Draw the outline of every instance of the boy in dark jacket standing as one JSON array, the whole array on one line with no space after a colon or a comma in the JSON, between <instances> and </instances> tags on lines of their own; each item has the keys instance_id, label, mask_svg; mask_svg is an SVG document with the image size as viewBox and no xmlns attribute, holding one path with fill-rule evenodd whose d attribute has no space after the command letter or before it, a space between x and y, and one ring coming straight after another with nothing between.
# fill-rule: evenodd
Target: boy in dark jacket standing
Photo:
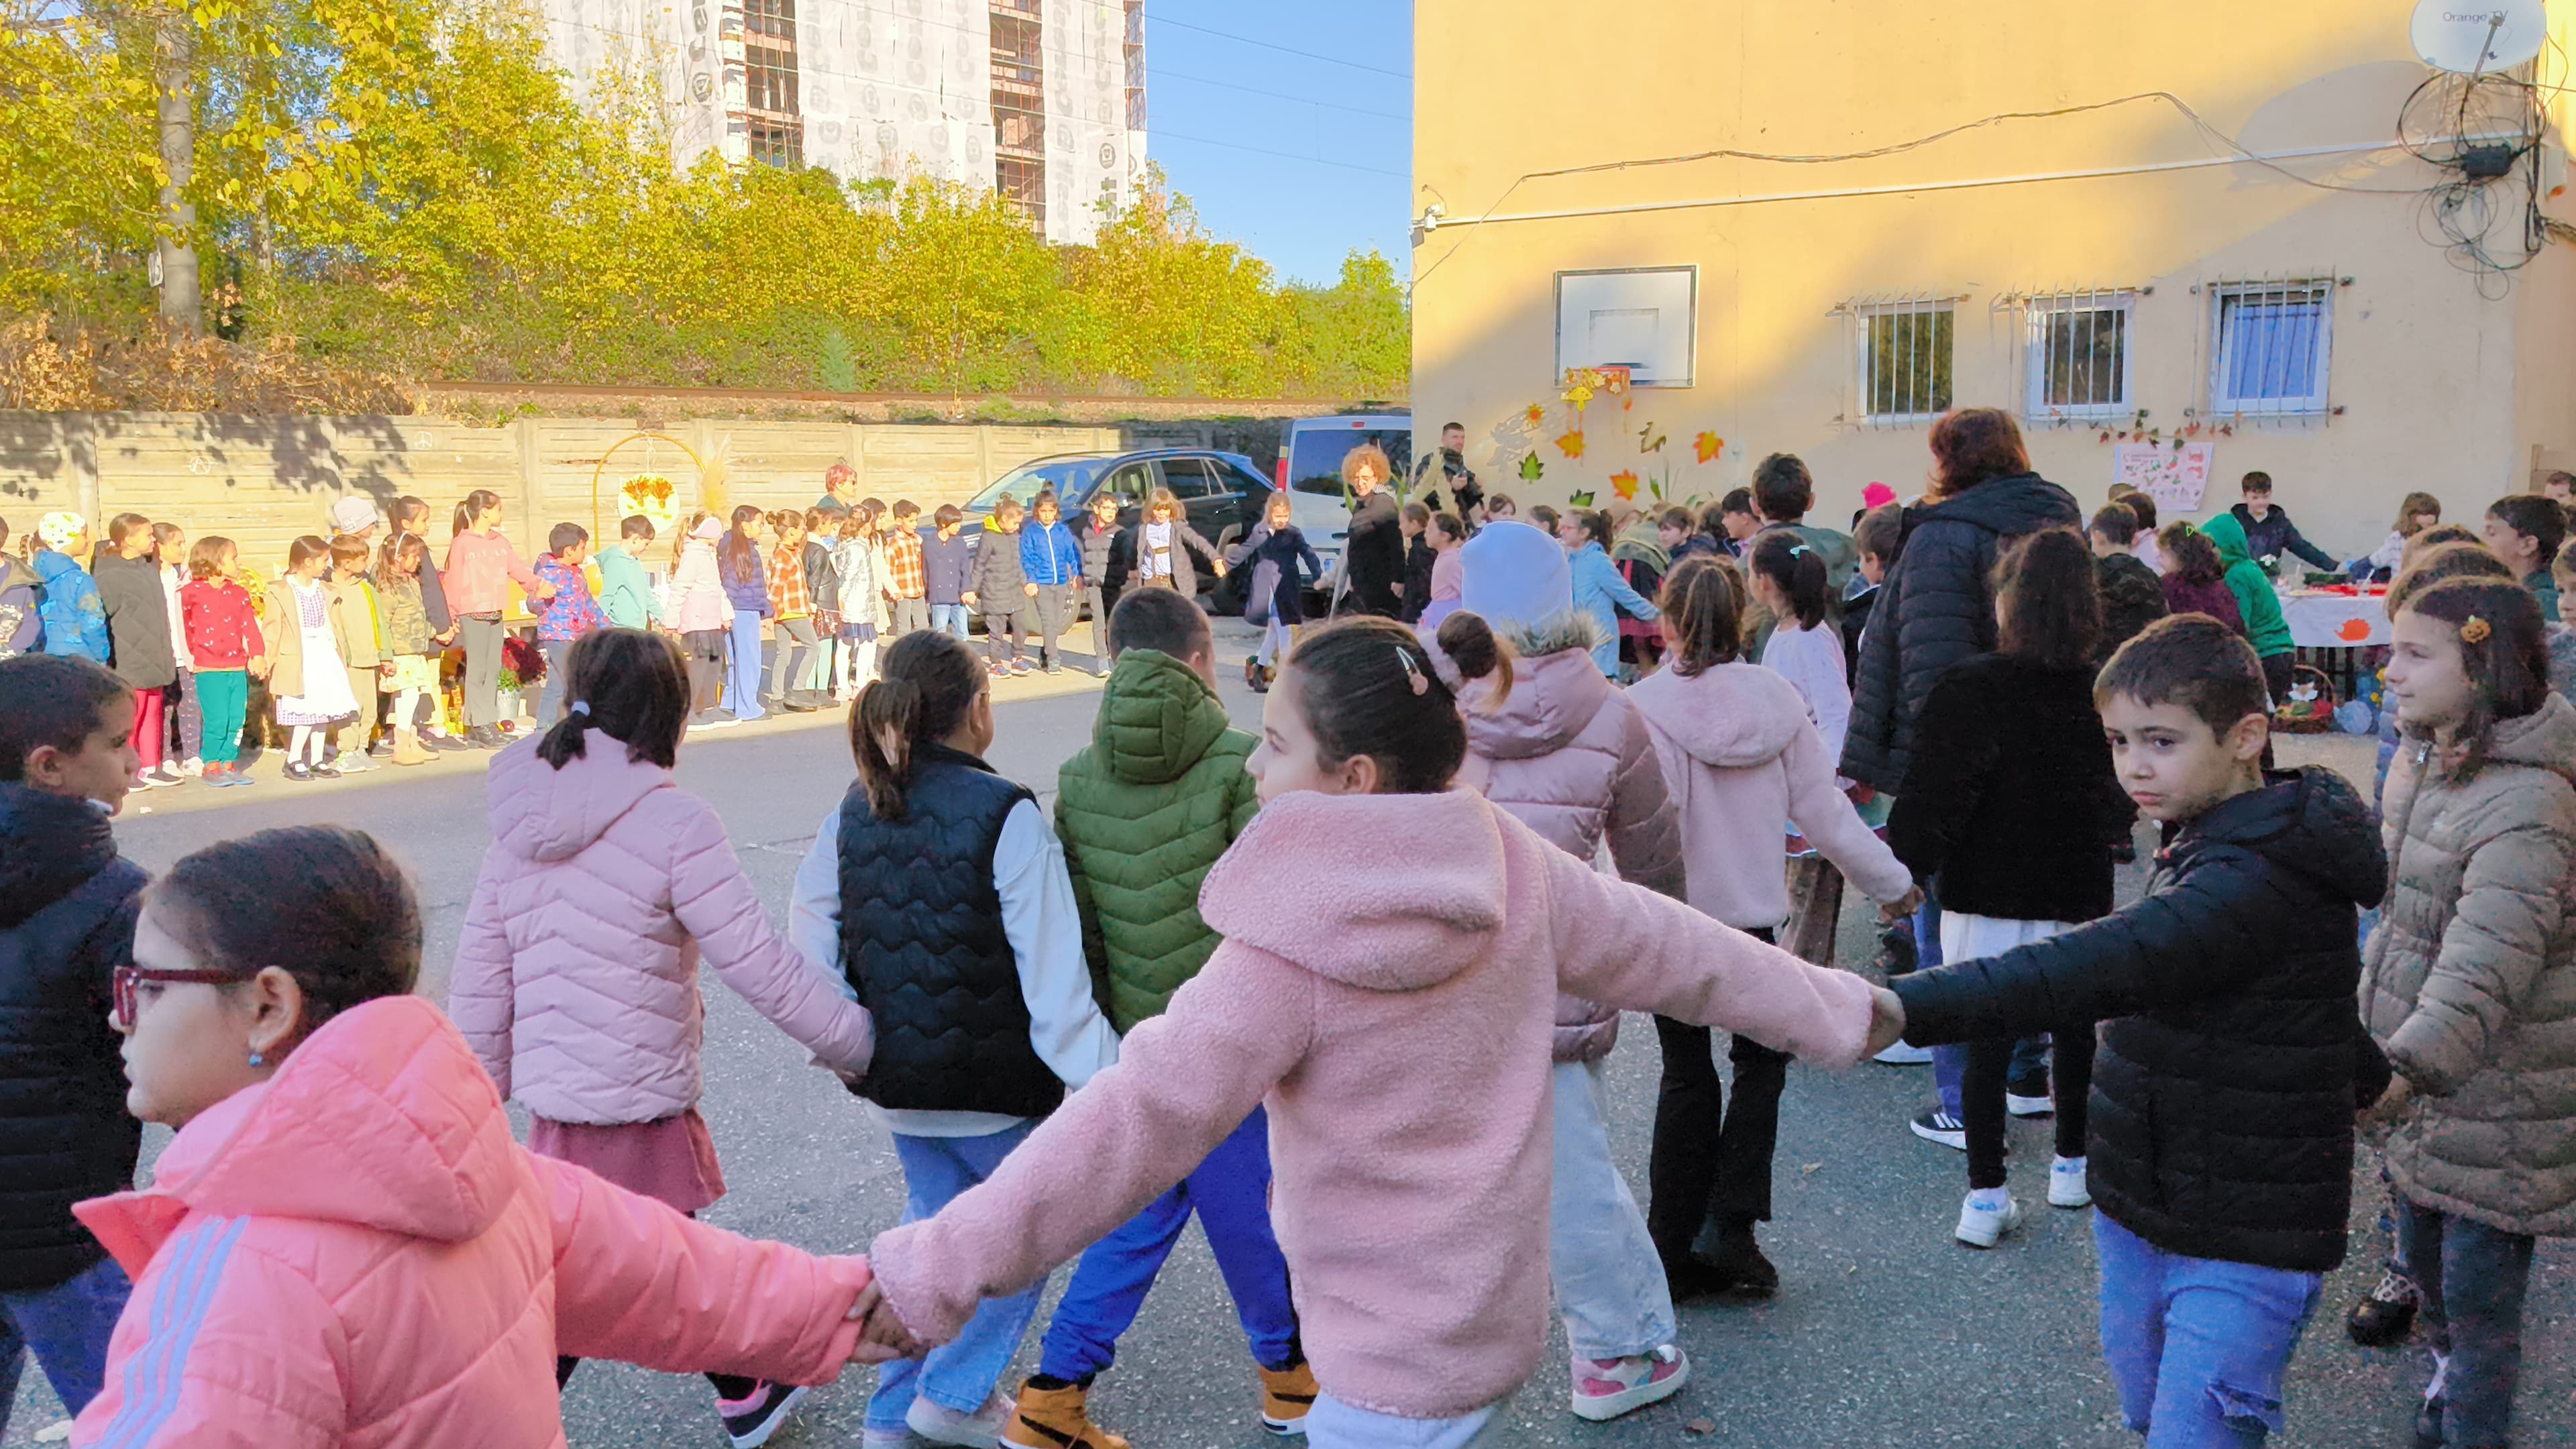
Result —
<instances>
[{"instance_id":1,"label":"boy in dark jacket standing","mask_svg":"<svg viewBox=\"0 0 2576 1449\"><path fill-rule=\"evenodd\" d=\"M2162 580L2133 552L2140 527L2138 515L2126 504L2115 500L2096 513L2089 523L2089 536L2103 602L2104 623L2099 662L2105 662L2119 647L2169 612L2164 596Z\"/></svg>"},{"instance_id":2,"label":"boy in dark jacket standing","mask_svg":"<svg viewBox=\"0 0 2576 1449\"><path fill-rule=\"evenodd\" d=\"M1902 977L1883 993L1872 1041L1948 1042L2023 1033L2066 1022L2102 1022L2091 1096L2087 1186L2095 1204L2103 1345L2129 1427L2157 1444L2253 1443L2282 1427L2283 1373L2329 1272L2345 1258L2355 1112L2379 1102L2392 1074L2358 1019L2357 909L2380 901L2388 870L2369 807L2331 770L2260 773L2269 722L2262 672L2249 646L2221 623L2187 615L2158 621L2114 656L2095 688L2120 783L2142 812L2169 832L2146 897L2110 916L1999 955Z\"/></svg>"},{"instance_id":3,"label":"boy in dark jacket standing","mask_svg":"<svg viewBox=\"0 0 2576 1449\"><path fill-rule=\"evenodd\" d=\"M127 1111L119 1035L108 1026L115 970L130 963L137 902L146 873L118 856L108 817L120 806L136 769L132 691L107 670L84 659L31 655L0 661L0 1102L0 1168L9 1188L0 1198L0 1374L13 1386L31 1348L62 1403L75 1416L101 1388L110 1336L130 1292L128 1278L71 1211L73 1203L130 1188L141 1126ZM0 1428L10 1405L0 1399Z\"/></svg>"},{"instance_id":4,"label":"boy in dark jacket standing","mask_svg":"<svg viewBox=\"0 0 2576 1449\"><path fill-rule=\"evenodd\" d=\"M933 529L919 536L919 558L927 609L927 627L963 640L969 639L978 541L963 534L964 512L954 505L941 505L933 515ZM906 631L897 623L896 636Z\"/></svg>"},{"instance_id":5,"label":"boy in dark jacket standing","mask_svg":"<svg viewBox=\"0 0 2576 1449\"><path fill-rule=\"evenodd\" d=\"M1199 883L1259 807L1245 763L1258 741L1231 725L1215 691L1213 631L1195 603L1175 590L1141 589L1120 603L1109 628L1115 667L1102 699L1092 744L1061 766L1055 823L1064 845L1100 1006L1121 1035L1160 1012L1205 963L1221 939L1197 915ZM1317 1389L1299 1346L1286 1266L1271 1227L1267 1202L1271 1175L1265 1113L1258 1109L1188 1177L1084 1254L1044 1338L1039 1372L1023 1386L1003 1444L1043 1449L1072 1444L1124 1445L1089 1423L1087 1387L1114 1359L1115 1348L1193 1213L1197 1214L1238 1308L1264 1383L1263 1419L1273 1432L1298 1432Z\"/></svg>"},{"instance_id":6,"label":"boy in dark jacket standing","mask_svg":"<svg viewBox=\"0 0 2576 1449\"><path fill-rule=\"evenodd\" d=\"M988 520L975 550L972 570L963 599L966 605L981 612L987 629L987 663L994 677L1009 677L1031 671L1019 657L1020 634L1029 620L1030 604L1019 542L1024 510L1016 500L1005 498Z\"/></svg>"},{"instance_id":7,"label":"boy in dark jacket standing","mask_svg":"<svg viewBox=\"0 0 2576 1449\"><path fill-rule=\"evenodd\" d=\"M2318 570L2339 571L2344 567L2321 549L2306 540L2284 510L2272 505L2273 480L2263 471L2245 473L2241 482L2242 501L2229 510L2244 530L2250 555L2269 570L2269 562L2285 553L2295 555Z\"/></svg>"}]
</instances>

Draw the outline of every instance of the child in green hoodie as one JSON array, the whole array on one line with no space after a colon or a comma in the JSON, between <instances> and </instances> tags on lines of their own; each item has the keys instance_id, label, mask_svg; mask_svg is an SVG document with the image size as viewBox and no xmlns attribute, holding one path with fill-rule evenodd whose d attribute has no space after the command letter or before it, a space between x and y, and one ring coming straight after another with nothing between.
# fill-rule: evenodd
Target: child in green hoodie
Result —
<instances>
[{"instance_id":1,"label":"child in green hoodie","mask_svg":"<svg viewBox=\"0 0 2576 1449\"><path fill-rule=\"evenodd\" d=\"M2294 645L2269 577L2251 557L2243 527L2232 513L2219 515L2200 525L2200 531L2215 544L2225 570L2223 580L2238 603L2247 636L2256 652L2270 696L2275 705L2287 698L2292 681Z\"/></svg>"}]
</instances>

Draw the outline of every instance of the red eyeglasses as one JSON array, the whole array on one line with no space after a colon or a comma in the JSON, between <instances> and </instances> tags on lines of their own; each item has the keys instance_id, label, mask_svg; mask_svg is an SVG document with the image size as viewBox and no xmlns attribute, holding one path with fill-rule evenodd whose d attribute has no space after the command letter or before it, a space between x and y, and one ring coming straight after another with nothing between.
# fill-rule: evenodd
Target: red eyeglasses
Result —
<instances>
[{"instance_id":1,"label":"red eyeglasses","mask_svg":"<svg viewBox=\"0 0 2576 1449\"><path fill-rule=\"evenodd\" d=\"M114 1017L119 1028L131 1030L137 1021L138 987L143 984L234 984L243 979L234 973L214 970L161 970L131 966L119 966L112 971L112 996Z\"/></svg>"}]
</instances>

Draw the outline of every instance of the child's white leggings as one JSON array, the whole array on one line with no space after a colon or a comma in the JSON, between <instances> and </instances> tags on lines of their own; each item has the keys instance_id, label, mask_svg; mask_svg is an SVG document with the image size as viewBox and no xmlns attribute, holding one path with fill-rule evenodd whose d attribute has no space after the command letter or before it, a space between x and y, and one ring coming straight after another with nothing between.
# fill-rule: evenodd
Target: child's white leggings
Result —
<instances>
[{"instance_id":1,"label":"child's white leggings","mask_svg":"<svg viewBox=\"0 0 2576 1449\"><path fill-rule=\"evenodd\" d=\"M397 691L393 708L388 718L396 730L409 730L413 728L419 704L427 691L422 688L414 687Z\"/></svg>"},{"instance_id":2,"label":"child's white leggings","mask_svg":"<svg viewBox=\"0 0 2576 1449\"><path fill-rule=\"evenodd\" d=\"M852 692L876 677L875 661L879 646L876 640L854 642L843 639L835 653L836 692Z\"/></svg>"},{"instance_id":3,"label":"child's white leggings","mask_svg":"<svg viewBox=\"0 0 2576 1449\"><path fill-rule=\"evenodd\" d=\"M1272 666L1294 641L1294 627L1280 621L1275 613L1266 621L1262 643L1256 656L1256 662L1265 667Z\"/></svg>"},{"instance_id":4,"label":"child's white leggings","mask_svg":"<svg viewBox=\"0 0 2576 1449\"><path fill-rule=\"evenodd\" d=\"M328 727L294 725L290 728L290 746L287 761L291 763L307 758L309 744L309 763L318 766L323 762L325 744L329 733Z\"/></svg>"}]
</instances>

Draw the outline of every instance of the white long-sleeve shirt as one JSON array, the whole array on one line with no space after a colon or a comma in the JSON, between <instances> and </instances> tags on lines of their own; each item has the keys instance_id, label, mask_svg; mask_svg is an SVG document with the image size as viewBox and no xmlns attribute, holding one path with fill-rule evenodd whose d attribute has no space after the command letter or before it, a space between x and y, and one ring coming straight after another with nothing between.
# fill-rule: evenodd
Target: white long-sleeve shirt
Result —
<instances>
[{"instance_id":1,"label":"white long-sleeve shirt","mask_svg":"<svg viewBox=\"0 0 2576 1449\"><path fill-rule=\"evenodd\" d=\"M1078 1089L1118 1059L1119 1040L1094 1000L1090 973L1083 952L1079 913L1060 843L1035 801L1021 800L1004 818L993 866L1005 934L1015 955L1035 1053L1070 1089ZM838 831L841 811L837 804L825 817L795 877L789 935L794 944L823 967L843 993L856 997L846 974L841 926ZM979 1136L1007 1130L1026 1119L996 1113L883 1109L871 1105L890 1132L921 1137Z\"/></svg>"},{"instance_id":2,"label":"white long-sleeve shirt","mask_svg":"<svg viewBox=\"0 0 2576 1449\"><path fill-rule=\"evenodd\" d=\"M1791 618L1782 620L1767 640L1760 664L1789 679L1803 697L1825 745L1825 759L1838 762L1842 756L1852 706L1842 647L1837 631L1828 623L1804 630Z\"/></svg>"}]
</instances>

